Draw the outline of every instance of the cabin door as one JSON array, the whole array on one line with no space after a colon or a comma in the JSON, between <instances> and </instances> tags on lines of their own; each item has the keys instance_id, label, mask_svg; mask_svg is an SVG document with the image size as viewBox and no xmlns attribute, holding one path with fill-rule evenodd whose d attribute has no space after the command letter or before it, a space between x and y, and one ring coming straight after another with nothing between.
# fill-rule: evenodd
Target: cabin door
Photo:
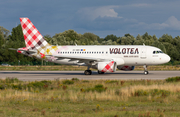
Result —
<instances>
[{"instance_id":1,"label":"cabin door","mask_svg":"<svg viewBox=\"0 0 180 117\"><path fill-rule=\"evenodd\" d=\"M141 52L141 59L146 59L147 55L146 57L146 52L147 48L146 47L142 47Z\"/></svg>"}]
</instances>

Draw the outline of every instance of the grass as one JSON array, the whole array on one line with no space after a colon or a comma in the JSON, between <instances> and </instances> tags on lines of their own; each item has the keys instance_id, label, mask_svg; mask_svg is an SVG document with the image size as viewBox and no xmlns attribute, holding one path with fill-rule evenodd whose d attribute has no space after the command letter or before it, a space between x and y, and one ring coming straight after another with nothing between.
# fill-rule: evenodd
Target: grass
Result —
<instances>
[{"instance_id":1,"label":"grass","mask_svg":"<svg viewBox=\"0 0 180 117\"><path fill-rule=\"evenodd\" d=\"M0 66L0 70L9 71L15 70L20 71L58 71L56 70L63 71L83 71L88 68L85 66L79 66L63 65L55 65L53 66ZM158 66L148 66L148 70L152 71L155 70L180 70L180 65L173 66L163 65L158 65L160 66L156 65ZM137 71L141 70L142 71L144 70L143 66L136 66L135 69Z\"/></svg>"},{"instance_id":2,"label":"grass","mask_svg":"<svg viewBox=\"0 0 180 117\"><path fill-rule=\"evenodd\" d=\"M173 117L180 116L180 84L179 80L171 82L164 80L80 80L77 78L66 80L41 81L27 82L20 81L16 78L8 78L0 80L0 85L5 86L0 91L0 116L37 117L46 117L50 116L65 117L73 116L82 117L88 117L92 116L97 117L101 116L106 117L122 117L126 116L131 117L166 117L170 116ZM176 78L170 78L175 80ZM74 83L68 83L72 81Z\"/></svg>"},{"instance_id":3,"label":"grass","mask_svg":"<svg viewBox=\"0 0 180 117\"><path fill-rule=\"evenodd\" d=\"M166 79L167 82L176 82L180 81L180 77L176 76L178 77L174 77Z\"/></svg>"}]
</instances>

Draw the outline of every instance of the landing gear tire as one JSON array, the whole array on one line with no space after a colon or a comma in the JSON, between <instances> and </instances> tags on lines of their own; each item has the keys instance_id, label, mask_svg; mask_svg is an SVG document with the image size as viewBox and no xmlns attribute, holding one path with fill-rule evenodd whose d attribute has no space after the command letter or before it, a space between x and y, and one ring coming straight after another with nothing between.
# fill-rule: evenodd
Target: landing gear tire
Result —
<instances>
[{"instance_id":1,"label":"landing gear tire","mask_svg":"<svg viewBox=\"0 0 180 117\"><path fill-rule=\"evenodd\" d=\"M98 70L98 74L103 74L105 73Z\"/></svg>"},{"instance_id":2,"label":"landing gear tire","mask_svg":"<svg viewBox=\"0 0 180 117\"><path fill-rule=\"evenodd\" d=\"M92 71L90 70L85 70L84 73L86 75L91 75L92 73Z\"/></svg>"},{"instance_id":3,"label":"landing gear tire","mask_svg":"<svg viewBox=\"0 0 180 117\"><path fill-rule=\"evenodd\" d=\"M148 71L144 71L145 76L146 75L150 73Z\"/></svg>"},{"instance_id":4,"label":"landing gear tire","mask_svg":"<svg viewBox=\"0 0 180 117\"><path fill-rule=\"evenodd\" d=\"M144 75L150 74L149 73L147 70L147 65L142 66L144 67Z\"/></svg>"}]
</instances>

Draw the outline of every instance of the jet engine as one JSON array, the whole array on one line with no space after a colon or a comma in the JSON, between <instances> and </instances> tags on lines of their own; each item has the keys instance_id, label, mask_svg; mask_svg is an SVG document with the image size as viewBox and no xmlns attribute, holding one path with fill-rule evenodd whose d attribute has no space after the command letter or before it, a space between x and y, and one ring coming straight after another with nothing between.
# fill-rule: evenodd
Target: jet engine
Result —
<instances>
[{"instance_id":1,"label":"jet engine","mask_svg":"<svg viewBox=\"0 0 180 117\"><path fill-rule=\"evenodd\" d=\"M128 71L134 70L135 66L117 66L117 67L119 70Z\"/></svg>"},{"instance_id":2,"label":"jet engine","mask_svg":"<svg viewBox=\"0 0 180 117\"><path fill-rule=\"evenodd\" d=\"M98 71L103 72L115 72L117 67L116 62L114 61L110 61L112 62L98 62L97 67Z\"/></svg>"}]
</instances>

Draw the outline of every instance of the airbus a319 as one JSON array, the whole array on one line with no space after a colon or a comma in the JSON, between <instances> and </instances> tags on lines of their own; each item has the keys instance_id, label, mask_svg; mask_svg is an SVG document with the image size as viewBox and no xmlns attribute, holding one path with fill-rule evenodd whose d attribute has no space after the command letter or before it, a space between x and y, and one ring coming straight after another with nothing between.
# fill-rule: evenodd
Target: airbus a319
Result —
<instances>
[{"instance_id":1,"label":"airbus a319","mask_svg":"<svg viewBox=\"0 0 180 117\"><path fill-rule=\"evenodd\" d=\"M91 75L92 73L91 69L89 68L97 69L97 70L99 74L103 74L107 72L115 72L117 68L121 70L129 71L134 70L135 66L140 66L140 65L144 66L144 74L146 75L149 73L147 69L148 64L149 65L155 65L162 64L166 63L170 61L170 57L166 54L164 53L158 48L150 46L142 45L88 45L84 46L76 45L60 46L50 45L43 37L37 29L28 18L20 18L21 25L23 33L26 46L26 47L15 49L10 48L12 49L10 50L17 50L17 52L26 55L30 57L34 57L39 59L43 59L43 60L60 64L74 65L83 66L87 66L87 70L83 71L85 75Z\"/></svg>"}]
</instances>

